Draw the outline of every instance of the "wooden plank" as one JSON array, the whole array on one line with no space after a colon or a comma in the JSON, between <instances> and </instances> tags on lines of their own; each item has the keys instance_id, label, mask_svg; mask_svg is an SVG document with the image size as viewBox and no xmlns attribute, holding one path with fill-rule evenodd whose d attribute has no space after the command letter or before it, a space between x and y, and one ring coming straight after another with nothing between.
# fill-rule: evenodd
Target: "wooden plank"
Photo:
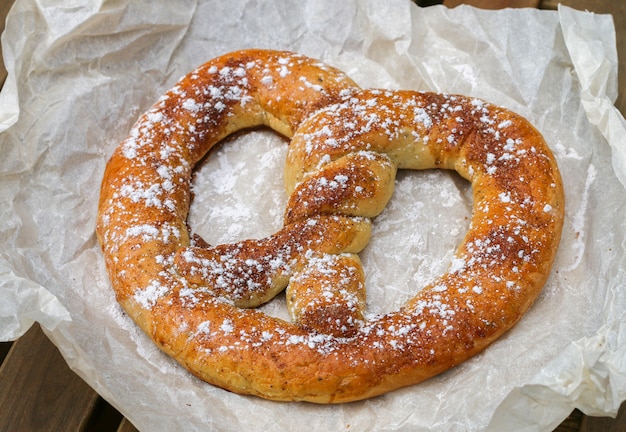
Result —
<instances>
[{"instance_id":1,"label":"wooden plank","mask_svg":"<svg viewBox=\"0 0 626 432\"><path fill-rule=\"evenodd\" d=\"M626 432L626 402L621 407L616 418L584 416L581 422L581 426L578 432Z\"/></svg>"},{"instance_id":2,"label":"wooden plank","mask_svg":"<svg viewBox=\"0 0 626 432\"><path fill-rule=\"evenodd\" d=\"M451 8L463 4L474 6L483 9L492 9L515 8L531 7L536 8L539 6L540 0L444 0L443 4Z\"/></svg>"},{"instance_id":3,"label":"wooden plank","mask_svg":"<svg viewBox=\"0 0 626 432\"><path fill-rule=\"evenodd\" d=\"M98 396L86 383L70 370L58 350L48 339L36 324L27 333L14 343L0 369L0 431L18 431L27 432L32 431L81 430L87 422Z\"/></svg>"},{"instance_id":4,"label":"wooden plank","mask_svg":"<svg viewBox=\"0 0 626 432\"><path fill-rule=\"evenodd\" d=\"M132 423L125 418L124 418L120 424L116 432L140 432L136 429Z\"/></svg>"},{"instance_id":5,"label":"wooden plank","mask_svg":"<svg viewBox=\"0 0 626 432\"><path fill-rule=\"evenodd\" d=\"M8 353L12 345L12 342L0 342L0 365L2 364Z\"/></svg>"},{"instance_id":6,"label":"wooden plank","mask_svg":"<svg viewBox=\"0 0 626 432\"><path fill-rule=\"evenodd\" d=\"M579 432L580 428L580 424L584 415L579 410L575 410L552 432Z\"/></svg>"},{"instance_id":7,"label":"wooden plank","mask_svg":"<svg viewBox=\"0 0 626 432\"><path fill-rule=\"evenodd\" d=\"M99 397L91 412L89 420L84 429L84 431L93 432L113 432L117 430L124 417L112 406L102 398Z\"/></svg>"}]
</instances>

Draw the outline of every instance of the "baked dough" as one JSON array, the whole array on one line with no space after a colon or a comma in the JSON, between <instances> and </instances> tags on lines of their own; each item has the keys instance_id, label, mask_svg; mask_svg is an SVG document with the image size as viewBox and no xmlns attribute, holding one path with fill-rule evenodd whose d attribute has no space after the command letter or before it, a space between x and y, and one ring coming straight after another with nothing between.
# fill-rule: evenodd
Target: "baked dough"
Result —
<instances>
[{"instance_id":1,"label":"baked dough","mask_svg":"<svg viewBox=\"0 0 626 432\"><path fill-rule=\"evenodd\" d=\"M288 52L244 50L213 59L184 77L136 122L130 134L114 152L104 172L96 230L113 288L122 307L160 348L201 379L231 391L275 400L338 403L368 398L427 379L472 357L510 329L531 306L548 278L561 236L564 207L563 189L556 162L540 133L520 115L475 98L421 92L362 89L343 73L316 60ZM381 212L392 195L397 169L453 169L472 184L473 202L471 224L446 273L421 290L399 310L375 317L366 314L364 273L358 255L370 238L371 219ZM285 167L286 188L289 195L284 228L267 238L213 246L190 236L186 223L189 208L192 170L213 146L236 131L264 125L291 139ZM253 308L271 299L285 288L292 322L269 316Z\"/></svg>"}]
</instances>

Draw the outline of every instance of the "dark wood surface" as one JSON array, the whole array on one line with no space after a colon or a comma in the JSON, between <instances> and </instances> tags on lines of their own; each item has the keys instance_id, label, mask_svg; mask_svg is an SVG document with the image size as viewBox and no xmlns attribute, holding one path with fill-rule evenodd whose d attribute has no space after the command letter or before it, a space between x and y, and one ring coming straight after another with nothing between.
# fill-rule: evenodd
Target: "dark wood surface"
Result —
<instances>
[{"instance_id":1,"label":"dark wood surface","mask_svg":"<svg viewBox=\"0 0 626 432\"><path fill-rule=\"evenodd\" d=\"M133 425L105 401L68 367L58 350L46 337L39 326L35 325L23 336L15 342L0 342L0 432L55 431L104 431L131 432L136 431ZM618 50L620 54L619 97L616 105L622 113L626 113L626 84L624 75L626 54L626 0L563 0L559 2L577 9L613 14L617 31ZM554 431L560 432L626 432L626 403L616 418L589 417L576 410ZM508 7L537 7L545 9L556 9L557 0L468 0L423 1L415 0L419 4L424 5L442 3L449 7L466 4L489 9ZM14 0L0 0L0 31L4 30L5 18ZM0 60L0 85L6 77L6 71Z\"/></svg>"},{"instance_id":2,"label":"dark wood surface","mask_svg":"<svg viewBox=\"0 0 626 432\"><path fill-rule=\"evenodd\" d=\"M12 346L0 370L0 431L71 430L84 430L97 402L98 396L85 382L69 370L55 346L50 342L39 328L34 326Z\"/></svg>"}]
</instances>

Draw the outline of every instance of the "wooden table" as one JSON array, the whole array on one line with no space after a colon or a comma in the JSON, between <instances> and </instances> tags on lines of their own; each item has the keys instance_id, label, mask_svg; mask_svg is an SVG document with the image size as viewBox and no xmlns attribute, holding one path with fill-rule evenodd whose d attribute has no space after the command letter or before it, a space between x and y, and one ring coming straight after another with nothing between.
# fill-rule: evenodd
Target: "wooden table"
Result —
<instances>
[{"instance_id":1,"label":"wooden table","mask_svg":"<svg viewBox=\"0 0 626 432\"><path fill-rule=\"evenodd\" d=\"M0 431L20 432L25 431L110 431L127 432L136 431L135 427L69 369L56 347L48 339L36 324L16 342L0 342ZM617 42L620 55L619 96L616 104L622 113L626 113L626 59L626 3L622 0L561 0L562 4L578 9L613 14L617 31ZM601 417L589 417L576 410L557 428L557 432L626 432L626 403L616 419ZM558 0L446 0L442 3L451 8L460 4L470 4L481 8L494 9L506 7L531 7L555 10ZM0 0L0 32L4 29L5 18L14 0ZM0 61L0 85L6 77L6 72ZM441 4L442 1L416 1L419 5Z\"/></svg>"}]
</instances>

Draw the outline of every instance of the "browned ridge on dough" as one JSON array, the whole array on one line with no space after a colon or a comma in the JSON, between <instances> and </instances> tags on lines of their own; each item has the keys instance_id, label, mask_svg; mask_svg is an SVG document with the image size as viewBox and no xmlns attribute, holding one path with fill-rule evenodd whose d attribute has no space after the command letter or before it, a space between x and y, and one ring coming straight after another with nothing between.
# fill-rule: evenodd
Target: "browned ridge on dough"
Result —
<instances>
[{"instance_id":1,"label":"browned ridge on dough","mask_svg":"<svg viewBox=\"0 0 626 432\"><path fill-rule=\"evenodd\" d=\"M231 391L277 400L337 403L363 399L423 381L474 356L512 327L531 306L548 278L560 239L564 213L563 189L555 159L540 133L523 117L482 100L456 95L360 88L345 74L316 60L290 52L245 50L215 58L185 76L136 122L129 135L115 151L104 172L96 230L113 288L122 307L160 348L201 379ZM416 287L416 295L397 311L374 317L366 315L365 278L358 254L369 241L371 220L383 210L392 195L397 169L453 169L472 184L473 202L471 224L447 272L425 287ZM282 230L266 238L213 246L190 240L187 224L193 168L213 146L234 132L256 126L267 126L291 139L284 172L289 197ZM285 289L291 323L253 309Z\"/></svg>"}]
</instances>

